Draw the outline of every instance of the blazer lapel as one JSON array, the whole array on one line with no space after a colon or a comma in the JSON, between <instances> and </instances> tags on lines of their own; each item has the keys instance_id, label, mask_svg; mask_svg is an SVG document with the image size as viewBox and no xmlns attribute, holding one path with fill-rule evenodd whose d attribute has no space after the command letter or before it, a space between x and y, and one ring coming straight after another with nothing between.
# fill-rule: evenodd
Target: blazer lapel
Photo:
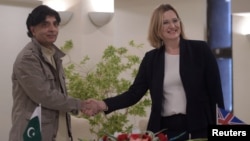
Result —
<instances>
[{"instance_id":1,"label":"blazer lapel","mask_svg":"<svg viewBox=\"0 0 250 141\"><path fill-rule=\"evenodd\" d=\"M156 97L160 98L162 97L163 89L164 74L164 70L165 64L164 65L165 59L165 52L163 47L161 47L155 55L153 63L153 67L150 69L154 70L152 72L153 75L152 80L153 90L155 90L155 94L159 95ZM159 96L161 97L158 97Z\"/></svg>"}]
</instances>

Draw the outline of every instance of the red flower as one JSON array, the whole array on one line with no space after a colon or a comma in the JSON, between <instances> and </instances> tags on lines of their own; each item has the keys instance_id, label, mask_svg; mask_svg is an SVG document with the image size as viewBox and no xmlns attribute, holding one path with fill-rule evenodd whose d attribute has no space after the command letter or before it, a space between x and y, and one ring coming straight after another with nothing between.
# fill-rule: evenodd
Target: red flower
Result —
<instances>
[{"instance_id":1,"label":"red flower","mask_svg":"<svg viewBox=\"0 0 250 141\"><path fill-rule=\"evenodd\" d=\"M128 134L120 134L119 136L118 134L117 140L120 141L127 141L128 139Z\"/></svg>"},{"instance_id":2,"label":"red flower","mask_svg":"<svg viewBox=\"0 0 250 141\"><path fill-rule=\"evenodd\" d=\"M130 137L131 138L135 140L139 138L140 138L141 135L139 134L131 134Z\"/></svg>"},{"instance_id":3,"label":"red flower","mask_svg":"<svg viewBox=\"0 0 250 141\"><path fill-rule=\"evenodd\" d=\"M102 139L103 141L107 141L108 137L108 135L107 137L106 135L102 137Z\"/></svg>"},{"instance_id":4,"label":"red flower","mask_svg":"<svg viewBox=\"0 0 250 141\"><path fill-rule=\"evenodd\" d=\"M147 134L143 134L142 139L144 141L151 141L151 137Z\"/></svg>"},{"instance_id":5,"label":"red flower","mask_svg":"<svg viewBox=\"0 0 250 141\"><path fill-rule=\"evenodd\" d=\"M151 137L147 134L131 134L130 136L130 140L128 141L151 141Z\"/></svg>"},{"instance_id":6,"label":"red flower","mask_svg":"<svg viewBox=\"0 0 250 141\"><path fill-rule=\"evenodd\" d=\"M167 135L163 134L164 133L160 133L156 135L158 137L160 141L168 141Z\"/></svg>"}]
</instances>

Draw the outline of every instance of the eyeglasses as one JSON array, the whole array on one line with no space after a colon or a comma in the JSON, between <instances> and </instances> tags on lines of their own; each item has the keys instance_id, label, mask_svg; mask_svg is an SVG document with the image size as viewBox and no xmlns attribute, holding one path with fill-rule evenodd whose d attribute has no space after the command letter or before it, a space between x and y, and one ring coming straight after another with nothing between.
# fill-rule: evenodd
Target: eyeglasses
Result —
<instances>
[{"instance_id":1,"label":"eyeglasses","mask_svg":"<svg viewBox=\"0 0 250 141\"><path fill-rule=\"evenodd\" d=\"M164 25L168 26L172 24L176 25L179 24L180 20L177 18L173 19L171 21L167 20L165 20L163 21L163 25Z\"/></svg>"}]
</instances>

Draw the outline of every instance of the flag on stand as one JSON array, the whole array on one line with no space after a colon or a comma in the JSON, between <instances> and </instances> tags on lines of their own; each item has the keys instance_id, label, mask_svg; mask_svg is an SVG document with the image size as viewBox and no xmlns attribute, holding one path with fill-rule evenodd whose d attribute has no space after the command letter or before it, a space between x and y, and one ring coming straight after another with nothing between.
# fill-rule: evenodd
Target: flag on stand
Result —
<instances>
[{"instance_id":1,"label":"flag on stand","mask_svg":"<svg viewBox=\"0 0 250 141\"><path fill-rule=\"evenodd\" d=\"M235 116L234 116L232 112L229 112L223 109L217 107L217 125L246 125L246 123L245 123L239 119Z\"/></svg>"},{"instance_id":2,"label":"flag on stand","mask_svg":"<svg viewBox=\"0 0 250 141\"><path fill-rule=\"evenodd\" d=\"M40 141L42 140L41 133L41 106L39 105L34 111L25 130L23 134L23 140L26 141Z\"/></svg>"}]
</instances>

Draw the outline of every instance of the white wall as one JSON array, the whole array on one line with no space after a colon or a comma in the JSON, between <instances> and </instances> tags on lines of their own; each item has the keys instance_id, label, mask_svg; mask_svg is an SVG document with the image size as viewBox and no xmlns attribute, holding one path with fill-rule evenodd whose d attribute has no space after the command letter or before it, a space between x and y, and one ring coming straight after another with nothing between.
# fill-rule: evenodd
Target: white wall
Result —
<instances>
[{"instance_id":1,"label":"white wall","mask_svg":"<svg viewBox=\"0 0 250 141\"><path fill-rule=\"evenodd\" d=\"M4 5L0 4L0 18L1 16L0 25L0 31L1 35L0 44L1 47L0 58L1 71L0 76L0 112L1 114L0 119L1 123L0 132L0 140L7 141L8 133L10 128L11 122L11 111L12 101L11 86L12 88L11 81L11 69L16 55L23 47L29 40L26 35L25 22L25 18L27 14L31 9L30 7L17 6L9 5Z\"/></svg>"},{"instance_id":2,"label":"white wall","mask_svg":"<svg viewBox=\"0 0 250 141\"><path fill-rule=\"evenodd\" d=\"M235 13L250 12L250 8L249 7L250 1L248 0L231 0L232 8L232 12Z\"/></svg>"},{"instance_id":3,"label":"white wall","mask_svg":"<svg viewBox=\"0 0 250 141\"><path fill-rule=\"evenodd\" d=\"M106 25L104 27L98 28L93 25L88 18L87 13L90 9L89 5L91 0L64 0L71 3L70 9L74 14L71 21L66 25L60 28L60 34L56 43L58 46L62 46L66 40L72 39L74 44L74 48L71 52L72 59L76 61L80 60L85 55L89 55L93 62L91 68L101 58L102 50L108 45L113 44L116 46L128 46L128 41L133 40L137 43L144 43L146 47L136 53L143 56L145 52L151 48L147 41L147 34L150 17L153 10L156 6L162 3L170 3L177 9L184 24L186 34L189 38L205 40L206 18L206 0L133 0L115 0L115 14L112 20ZM12 99L11 88L11 79L12 65L17 54L30 39L26 35L26 29L25 22L28 14L34 7L34 5L22 4L7 4L0 0L0 17L3 17L0 21L1 28L0 29L1 36L0 43L1 47L0 58L1 71L0 76L0 88L1 92L0 99L0 110L1 114L0 119L1 123L0 130L0 140L7 141L8 139L8 134L11 124L10 120L11 116ZM250 97L247 93L250 78L245 75L249 73L250 65L247 60L249 53L249 42L245 40L243 36L237 35L234 34L233 44L234 72L234 102L235 114L243 120L250 123L250 114L248 113L246 108L250 106L247 101ZM234 18L233 22L238 22L240 21L239 17ZM136 119L130 121L135 123ZM238 24L234 23L234 27Z\"/></svg>"},{"instance_id":4,"label":"white wall","mask_svg":"<svg viewBox=\"0 0 250 141\"><path fill-rule=\"evenodd\" d=\"M249 58L250 54L250 39L247 39L245 35L244 35L247 31L249 35L250 33L250 26L249 28L250 20L250 9L249 4L250 6L250 1L248 0L232 0L232 14L233 12L232 19L232 32L233 37L232 41L233 57L233 104L234 114L239 118L245 122L249 124L250 124L250 118L249 109L250 105L249 101L250 97L249 92L250 74L249 76L250 68ZM248 16L240 14L241 13L245 13L248 12Z\"/></svg>"},{"instance_id":5,"label":"white wall","mask_svg":"<svg viewBox=\"0 0 250 141\"><path fill-rule=\"evenodd\" d=\"M250 71L250 65L249 61L250 51L250 39L247 39L246 36L241 33L244 21L249 20L250 22L250 16L246 17L243 16L233 15L233 67L233 79L234 87L233 91L234 95L233 96L234 110L234 114L238 116L239 118L248 123L250 123L250 122L249 105L250 107L249 100L250 96L249 95L249 87L250 75L248 75ZM249 27L249 23L247 26Z\"/></svg>"},{"instance_id":6,"label":"white wall","mask_svg":"<svg viewBox=\"0 0 250 141\"><path fill-rule=\"evenodd\" d=\"M115 5L114 30L115 34L114 39L114 43L118 45L123 44L121 45L128 44L126 43L132 39L140 43L145 43L146 49L153 49L149 45L147 40L148 28L151 15L153 11L159 4L166 3L170 3L175 7L178 12L180 17L184 24L184 29L187 37L195 39L200 39L204 40L205 34L204 32L206 28L206 0L193 0L189 1L181 0L141 0L115 0ZM191 14L193 16L190 18Z\"/></svg>"}]
</instances>

